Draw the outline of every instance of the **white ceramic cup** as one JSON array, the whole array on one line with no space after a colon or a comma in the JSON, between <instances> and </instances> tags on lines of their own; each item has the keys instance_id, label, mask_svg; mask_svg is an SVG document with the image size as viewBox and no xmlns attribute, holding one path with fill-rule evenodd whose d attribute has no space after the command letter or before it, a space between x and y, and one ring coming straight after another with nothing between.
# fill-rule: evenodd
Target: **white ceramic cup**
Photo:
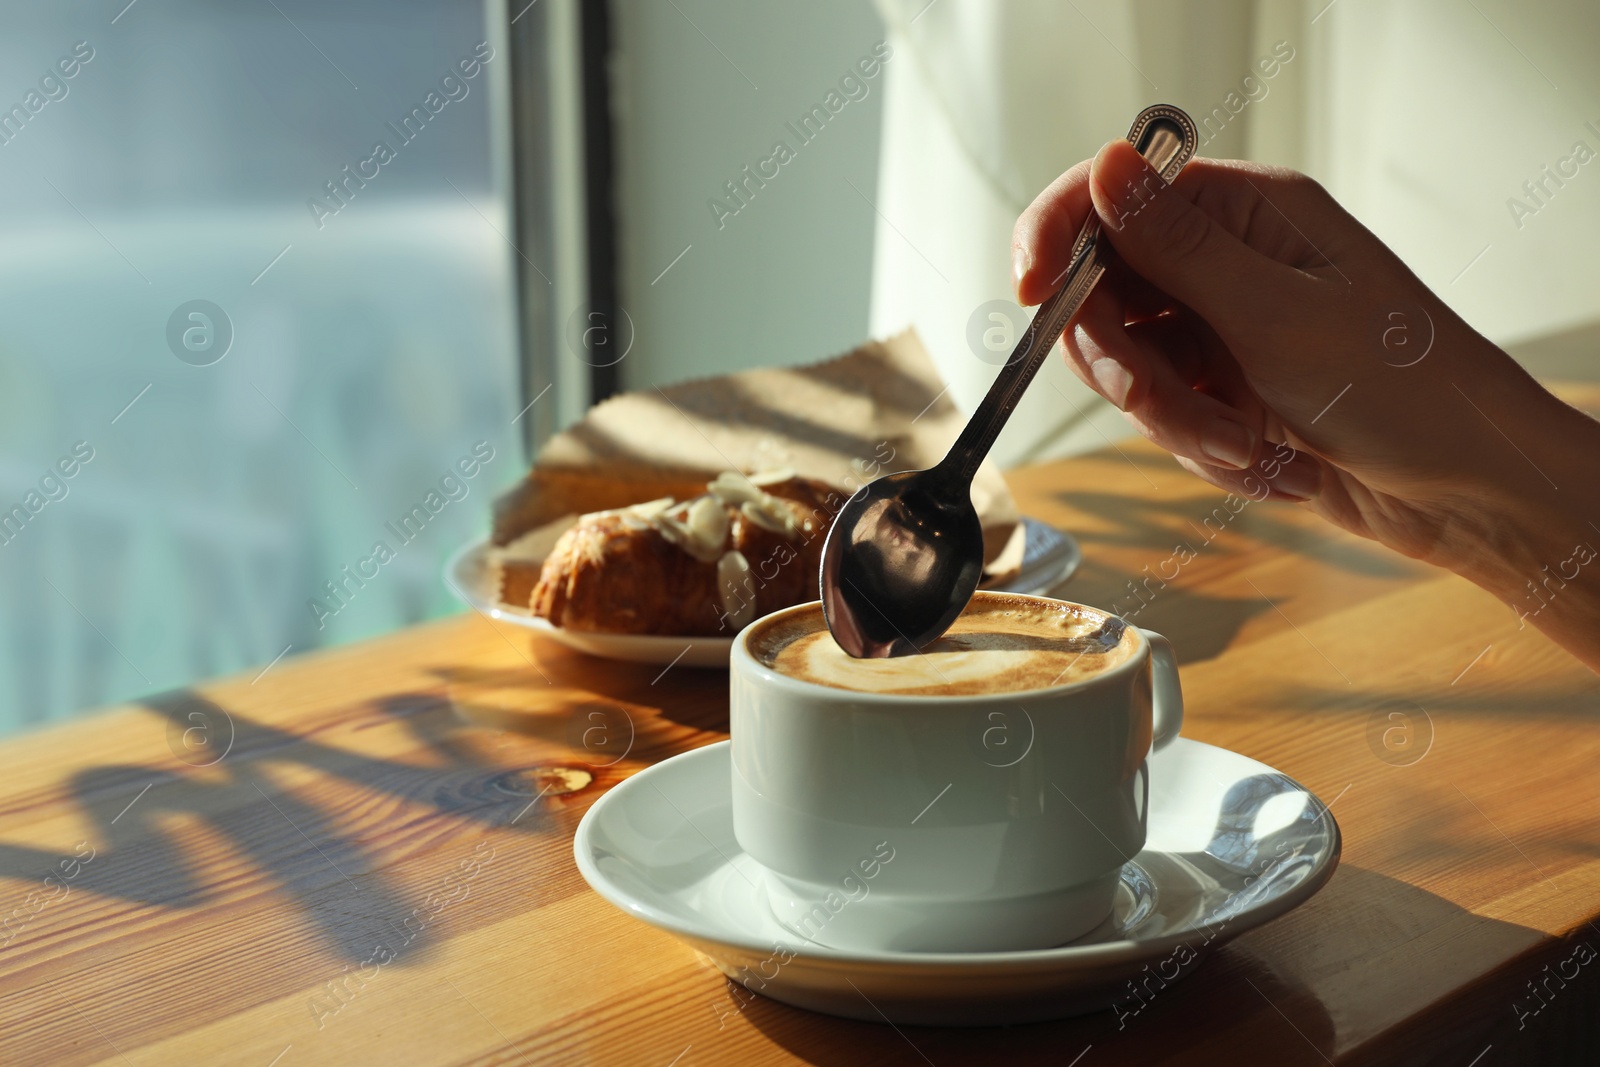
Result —
<instances>
[{"instance_id":1,"label":"white ceramic cup","mask_svg":"<svg viewBox=\"0 0 1600 1067\"><path fill-rule=\"evenodd\" d=\"M1149 753L1178 735L1183 711L1176 661L1165 637L1129 625L1124 640L1136 643L1131 656L1120 664L1070 684L1021 692L951 696L876 694L829 687L780 674L755 659L748 642L769 623L816 606L804 605L775 613L745 629L733 644L730 677L734 832L740 847L765 869L768 896L776 917L799 936L838 949L918 951L1004 951L1051 947L1071 940L1098 926L1111 912L1120 868L1145 845Z\"/></svg>"}]
</instances>

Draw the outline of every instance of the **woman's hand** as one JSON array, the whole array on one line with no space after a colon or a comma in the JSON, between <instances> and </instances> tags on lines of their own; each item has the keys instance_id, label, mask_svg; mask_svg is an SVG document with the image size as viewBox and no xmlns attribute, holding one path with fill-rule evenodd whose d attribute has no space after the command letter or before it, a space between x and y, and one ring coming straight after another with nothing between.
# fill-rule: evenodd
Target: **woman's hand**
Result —
<instances>
[{"instance_id":1,"label":"woman's hand","mask_svg":"<svg viewBox=\"0 0 1600 1067\"><path fill-rule=\"evenodd\" d=\"M1516 605L1527 581L1571 555L1575 541L1600 542L1581 514L1600 488L1592 457L1600 453L1600 426L1552 397L1505 354L1470 328L1315 182L1294 172L1241 162L1195 159L1169 188L1128 143L1116 140L1050 185L1018 220L1013 242L1016 285L1023 304L1038 303L1056 287L1083 219L1096 212L1118 257L1063 340L1075 372L1188 469L1219 487L1260 498L1262 480L1277 498L1302 501L1333 523L1409 554L1457 570ZM1600 665L1600 614L1576 621L1595 632L1581 656ZM1533 620L1573 647L1545 618ZM1587 583L1600 587L1600 563Z\"/></svg>"}]
</instances>

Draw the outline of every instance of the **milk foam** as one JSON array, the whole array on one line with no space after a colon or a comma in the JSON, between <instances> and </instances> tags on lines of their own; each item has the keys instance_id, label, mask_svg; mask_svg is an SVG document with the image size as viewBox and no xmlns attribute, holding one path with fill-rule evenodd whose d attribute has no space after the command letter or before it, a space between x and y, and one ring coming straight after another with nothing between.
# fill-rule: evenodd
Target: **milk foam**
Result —
<instances>
[{"instance_id":1,"label":"milk foam","mask_svg":"<svg viewBox=\"0 0 1600 1067\"><path fill-rule=\"evenodd\" d=\"M750 646L757 659L786 676L837 688L876 693L910 695L963 695L1024 691L1071 683L1116 666L1131 657L1135 644L1121 620L1076 605L1038 602L996 594L979 594L947 633L918 654L884 659L855 659L844 652L828 632L820 608L794 614L751 635Z\"/></svg>"}]
</instances>

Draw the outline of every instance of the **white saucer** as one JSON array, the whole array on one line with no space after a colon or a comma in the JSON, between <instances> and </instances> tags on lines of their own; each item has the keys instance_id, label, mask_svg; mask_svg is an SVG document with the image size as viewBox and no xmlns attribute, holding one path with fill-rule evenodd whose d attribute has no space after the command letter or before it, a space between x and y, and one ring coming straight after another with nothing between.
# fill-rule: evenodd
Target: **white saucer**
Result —
<instances>
[{"instance_id":1,"label":"white saucer","mask_svg":"<svg viewBox=\"0 0 1600 1067\"><path fill-rule=\"evenodd\" d=\"M620 783L592 805L577 830L573 849L579 869L592 887L617 907L690 943L726 975L760 993L803 1008L852 1018L918 1025L994 1025L1046 1020L1103 1009L1131 996L1129 980L1170 982L1190 973L1207 951L1298 906L1324 885L1338 864L1341 834L1326 806L1298 784L1264 764L1213 746L1181 738L1150 758L1151 785L1147 847L1123 868L1114 914L1100 928L1064 947L996 953L843 952L819 946L777 922L760 887L764 872L736 843L731 826L730 741L715 744L671 758Z\"/></svg>"},{"instance_id":2,"label":"white saucer","mask_svg":"<svg viewBox=\"0 0 1600 1067\"><path fill-rule=\"evenodd\" d=\"M568 647L599 657L636 662L697 667L727 667L733 637L696 637L619 634L566 630L523 609L501 604L489 578L487 541L478 541L462 546L445 562L444 580L458 598L490 617L543 633ZM1024 516L1024 555L1019 573L1008 582L983 587L1006 592L1045 594L1071 576L1081 561L1080 547L1069 534L1045 523Z\"/></svg>"}]
</instances>

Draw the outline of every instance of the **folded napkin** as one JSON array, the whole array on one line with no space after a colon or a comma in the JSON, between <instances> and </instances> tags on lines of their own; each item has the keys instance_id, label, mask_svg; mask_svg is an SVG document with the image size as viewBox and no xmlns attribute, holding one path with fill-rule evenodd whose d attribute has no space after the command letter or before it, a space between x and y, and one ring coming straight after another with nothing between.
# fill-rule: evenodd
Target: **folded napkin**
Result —
<instances>
[{"instance_id":1,"label":"folded napkin","mask_svg":"<svg viewBox=\"0 0 1600 1067\"><path fill-rule=\"evenodd\" d=\"M670 496L683 500L705 492L705 484L722 471L755 472L784 469L834 485L847 495L880 475L931 466L941 458L965 423L914 330L873 342L825 362L790 368L765 368L617 395L595 406L581 420L546 441L525 480L496 500L492 540L497 547L521 540L542 544L578 515ZM1015 502L997 468L985 461L974 480L971 493L985 532L985 555L991 573L1021 565L1020 532Z\"/></svg>"}]
</instances>

